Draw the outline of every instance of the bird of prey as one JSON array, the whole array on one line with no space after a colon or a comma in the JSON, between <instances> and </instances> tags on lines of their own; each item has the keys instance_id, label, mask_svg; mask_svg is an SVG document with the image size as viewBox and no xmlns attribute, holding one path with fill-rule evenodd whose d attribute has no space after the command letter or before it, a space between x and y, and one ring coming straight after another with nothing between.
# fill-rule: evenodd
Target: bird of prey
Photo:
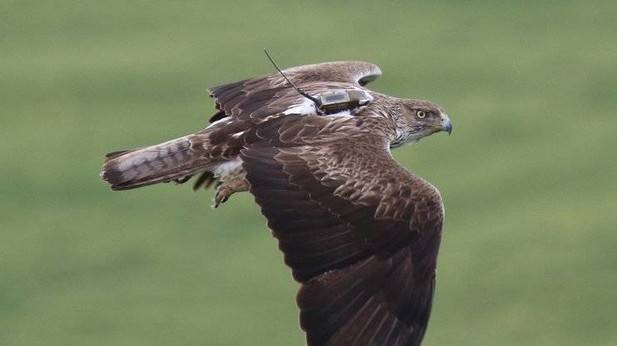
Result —
<instances>
[{"instance_id":1,"label":"bird of prey","mask_svg":"<svg viewBox=\"0 0 617 346\"><path fill-rule=\"evenodd\" d=\"M280 72L214 87L209 90L216 103L216 109L208 126L198 132L149 147L107 154L100 176L115 190L124 190L170 181L181 183L196 175L194 189L216 186L215 207L237 192L249 190L260 207L294 277L301 285L297 298L300 314L300 326L305 331L308 345L419 345L427 328L435 285L436 262L444 218L444 209L439 191L427 181L403 168L391 156L391 149L413 142L440 131L451 132L453 126L443 108L429 101L392 97L365 88L365 84L382 75L378 65L357 61L339 61L293 67Z\"/></svg>"}]
</instances>

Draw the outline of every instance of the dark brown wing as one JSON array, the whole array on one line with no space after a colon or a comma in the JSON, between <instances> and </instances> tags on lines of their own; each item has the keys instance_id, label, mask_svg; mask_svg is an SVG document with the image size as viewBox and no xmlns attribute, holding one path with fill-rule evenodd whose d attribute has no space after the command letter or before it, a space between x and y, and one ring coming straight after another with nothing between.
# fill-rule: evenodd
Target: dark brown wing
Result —
<instances>
[{"instance_id":1,"label":"dark brown wing","mask_svg":"<svg viewBox=\"0 0 617 346\"><path fill-rule=\"evenodd\" d=\"M217 112L209 121L213 122L227 116L236 117L245 120L249 118L257 119L284 112L295 105L301 104L307 100L296 92L283 78L280 74L275 73L265 76L248 79L215 87L209 90L210 94L216 101ZM382 75L378 66L370 63L357 61L339 61L294 67L283 71L297 86L312 94L318 94L331 88L360 87Z\"/></svg>"},{"instance_id":2,"label":"dark brown wing","mask_svg":"<svg viewBox=\"0 0 617 346\"><path fill-rule=\"evenodd\" d=\"M443 211L439 193L432 185L406 171L391 158L385 138L359 128L360 119L308 116L287 116L263 123L245 136L246 145L241 154L253 194L276 238L295 279L302 283L298 296L301 327L306 331L308 345L419 345L426 329L434 290L436 260L441 234Z\"/></svg>"}]
</instances>

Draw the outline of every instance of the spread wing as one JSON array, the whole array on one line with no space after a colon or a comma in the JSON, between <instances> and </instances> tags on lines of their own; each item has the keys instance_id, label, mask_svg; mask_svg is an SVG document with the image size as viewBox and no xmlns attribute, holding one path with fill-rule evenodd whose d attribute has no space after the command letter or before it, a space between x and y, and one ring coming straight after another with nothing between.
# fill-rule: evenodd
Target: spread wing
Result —
<instances>
[{"instance_id":1,"label":"spread wing","mask_svg":"<svg viewBox=\"0 0 617 346\"><path fill-rule=\"evenodd\" d=\"M424 180L409 173L393 160L383 137L358 129L360 119L320 116L290 116L262 123L245 136L245 147L241 153L251 192L260 206L294 276L302 285L297 298L300 311L300 325L306 331L308 345L419 345L426 329L434 290L436 260L441 234L443 211L439 192Z\"/></svg>"},{"instance_id":2,"label":"spread wing","mask_svg":"<svg viewBox=\"0 0 617 346\"><path fill-rule=\"evenodd\" d=\"M209 89L210 94L216 101L217 112L209 121L213 122L227 116L231 116L244 120L251 118L257 119L266 117L273 114L281 113L295 106L303 104L307 100L290 87L280 74L271 74L266 76L253 78L219 86ZM310 94L318 94L331 88L360 87L382 75L379 66L367 62L353 61L341 61L299 66L284 70L284 72L292 82Z\"/></svg>"}]
</instances>

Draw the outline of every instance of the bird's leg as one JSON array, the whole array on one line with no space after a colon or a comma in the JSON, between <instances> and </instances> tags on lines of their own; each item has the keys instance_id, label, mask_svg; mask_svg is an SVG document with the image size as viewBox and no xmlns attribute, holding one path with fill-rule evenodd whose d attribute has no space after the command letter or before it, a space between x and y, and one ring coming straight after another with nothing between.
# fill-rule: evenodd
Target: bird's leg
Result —
<instances>
[{"instance_id":1,"label":"bird's leg","mask_svg":"<svg viewBox=\"0 0 617 346\"><path fill-rule=\"evenodd\" d=\"M226 202L232 194L237 192L248 191L249 185L245 178L245 173L231 176L226 176L219 181L221 182L217 185L216 192L214 199L214 208L216 208L222 203Z\"/></svg>"}]
</instances>

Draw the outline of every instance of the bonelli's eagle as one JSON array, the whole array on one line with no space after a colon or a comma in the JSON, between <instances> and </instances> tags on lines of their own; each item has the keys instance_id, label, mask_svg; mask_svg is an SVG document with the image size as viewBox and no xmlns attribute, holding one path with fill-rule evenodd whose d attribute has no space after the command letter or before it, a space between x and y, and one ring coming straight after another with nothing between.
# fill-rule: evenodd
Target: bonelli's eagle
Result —
<instances>
[{"instance_id":1,"label":"bonelli's eagle","mask_svg":"<svg viewBox=\"0 0 617 346\"><path fill-rule=\"evenodd\" d=\"M300 326L306 332L308 345L419 345L427 327L435 284L436 261L444 218L444 210L439 191L431 184L400 166L391 155L390 150L440 131L452 132L451 122L443 109L429 101L391 97L365 88L365 84L381 75L380 67L367 62L341 61L295 67L284 70L284 75L275 73L211 88L210 93L216 103L216 111L207 127L195 133L145 148L109 153L100 175L115 190L125 190L163 182L184 182L196 175L194 189L216 185L215 205L225 202L234 192L249 191L254 197L276 238L294 277L301 285L297 298L300 314Z\"/></svg>"}]
</instances>

